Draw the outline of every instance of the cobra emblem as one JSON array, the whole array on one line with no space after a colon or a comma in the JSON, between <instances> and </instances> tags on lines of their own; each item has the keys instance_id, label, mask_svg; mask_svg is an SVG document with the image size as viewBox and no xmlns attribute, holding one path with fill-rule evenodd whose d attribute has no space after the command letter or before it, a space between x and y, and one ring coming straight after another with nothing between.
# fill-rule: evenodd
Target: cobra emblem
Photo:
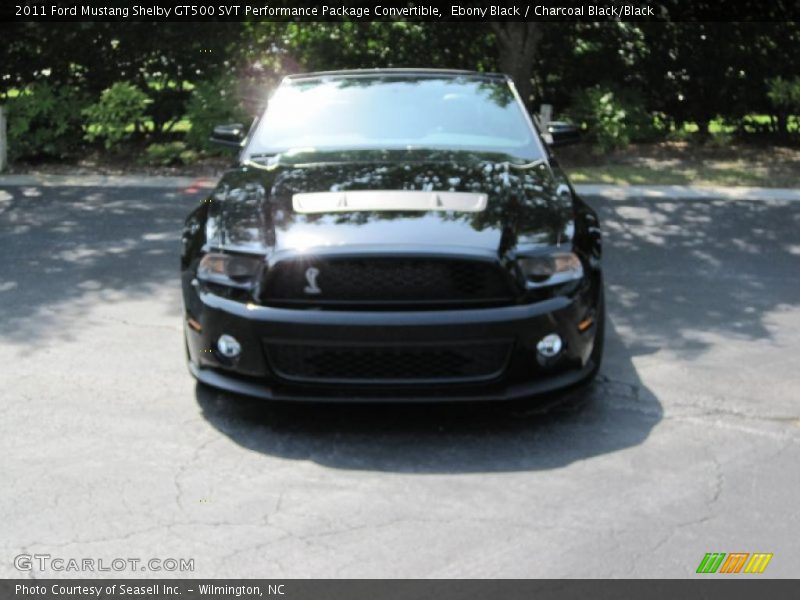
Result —
<instances>
[{"instance_id":1,"label":"cobra emblem","mask_svg":"<svg viewBox=\"0 0 800 600\"><path fill-rule=\"evenodd\" d=\"M305 272L305 276L307 283L303 291L307 294L320 294L321 290L317 283L317 278L320 272L316 267L309 267Z\"/></svg>"}]
</instances>

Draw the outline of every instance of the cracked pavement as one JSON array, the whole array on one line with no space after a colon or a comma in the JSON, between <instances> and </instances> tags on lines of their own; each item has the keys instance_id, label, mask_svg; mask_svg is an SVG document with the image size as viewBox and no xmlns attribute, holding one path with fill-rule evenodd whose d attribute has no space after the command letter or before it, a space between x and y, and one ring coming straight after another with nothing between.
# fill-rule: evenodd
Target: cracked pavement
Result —
<instances>
[{"instance_id":1,"label":"cracked pavement","mask_svg":"<svg viewBox=\"0 0 800 600\"><path fill-rule=\"evenodd\" d=\"M169 575L209 577L690 577L706 552L772 552L774 556L763 577L797 577L800 485L800 371L796 368L800 336L800 201L588 196L600 213L605 232L609 329L604 367L596 385L572 396L563 408L543 416L527 405L411 406L336 406L274 405L196 386L184 366L177 257L180 222L204 192L195 188L0 185L0 445L0 577L18 577L12 557L23 552L70 558L195 558L195 572ZM37 577L80 574L35 571L21 575ZM125 576L161 576L162 572L123 572Z\"/></svg>"}]
</instances>

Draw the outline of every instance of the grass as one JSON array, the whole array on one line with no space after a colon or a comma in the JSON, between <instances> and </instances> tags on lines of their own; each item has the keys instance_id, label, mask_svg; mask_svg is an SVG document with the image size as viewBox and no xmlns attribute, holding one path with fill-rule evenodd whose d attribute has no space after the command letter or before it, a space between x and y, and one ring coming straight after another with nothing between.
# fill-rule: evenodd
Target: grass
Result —
<instances>
[{"instance_id":1,"label":"grass","mask_svg":"<svg viewBox=\"0 0 800 600\"><path fill-rule=\"evenodd\" d=\"M764 114L754 114L747 115L744 119L744 131L756 131L768 127L772 122L771 116ZM737 126L732 122L717 118L713 119L709 122L709 133L713 135L718 134L734 134L737 130ZM692 134L700 132L697 124L693 122L686 122L680 130L672 133L679 137L683 134ZM787 123L788 131L794 133L800 131L800 116L790 116Z\"/></svg>"},{"instance_id":2,"label":"grass","mask_svg":"<svg viewBox=\"0 0 800 600\"><path fill-rule=\"evenodd\" d=\"M171 129L169 133L185 133L189 131L192 125L190 120L184 118L176 122ZM155 127L152 119L146 119L142 122L145 132L151 133L155 132ZM97 132L98 128L96 125L91 124L86 127L86 131L91 132L89 133ZM126 128L127 132L132 133L136 130L134 124L129 124Z\"/></svg>"},{"instance_id":3,"label":"grass","mask_svg":"<svg viewBox=\"0 0 800 600\"><path fill-rule=\"evenodd\" d=\"M683 142L655 144L641 144L601 157L593 156L588 148L577 146L559 154L560 161L574 183L599 183L619 185L675 185L779 187L800 188L800 149L794 147L737 144L700 146Z\"/></svg>"},{"instance_id":4,"label":"grass","mask_svg":"<svg viewBox=\"0 0 800 600\"><path fill-rule=\"evenodd\" d=\"M602 183L620 185L678 185L723 186L786 187L800 187L800 175L776 177L767 173L759 173L736 167L715 167L701 166L696 168L688 167L656 168L638 165L613 165L568 168L569 175L573 183Z\"/></svg>"}]
</instances>

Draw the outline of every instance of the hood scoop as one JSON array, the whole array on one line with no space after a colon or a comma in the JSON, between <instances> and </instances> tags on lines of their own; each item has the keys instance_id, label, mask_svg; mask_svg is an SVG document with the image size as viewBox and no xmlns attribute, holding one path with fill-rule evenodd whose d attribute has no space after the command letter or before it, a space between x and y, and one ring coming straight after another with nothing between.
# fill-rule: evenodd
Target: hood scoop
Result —
<instances>
[{"instance_id":1,"label":"hood scoop","mask_svg":"<svg viewBox=\"0 0 800 600\"><path fill-rule=\"evenodd\" d=\"M294 212L305 214L370 211L446 211L474 213L486 210L488 195L483 193L403 190L357 190L355 191L303 193L295 193L292 199Z\"/></svg>"}]
</instances>

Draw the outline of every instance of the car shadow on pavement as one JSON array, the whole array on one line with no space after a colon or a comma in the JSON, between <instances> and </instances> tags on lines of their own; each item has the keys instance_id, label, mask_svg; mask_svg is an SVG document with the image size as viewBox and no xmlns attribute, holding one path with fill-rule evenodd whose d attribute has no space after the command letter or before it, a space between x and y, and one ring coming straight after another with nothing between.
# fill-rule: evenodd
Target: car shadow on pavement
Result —
<instances>
[{"instance_id":1,"label":"car shadow on pavement","mask_svg":"<svg viewBox=\"0 0 800 600\"><path fill-rule=\"evenodd\" d=\"M662 417L661 405L639 380L622 341L610 322L606 334L606 363L594 384L544 399L563 401L544 413L539 407L542 401L518 402L418 404L320 404L272 402L240 396L197 384L196 398L204 417L223 434L249 450L289 459L308 460L333 468L412 473L462 473L536 470L558 468L593 456L620 450L642 443Z\"/></svg>"}]
</instances>

